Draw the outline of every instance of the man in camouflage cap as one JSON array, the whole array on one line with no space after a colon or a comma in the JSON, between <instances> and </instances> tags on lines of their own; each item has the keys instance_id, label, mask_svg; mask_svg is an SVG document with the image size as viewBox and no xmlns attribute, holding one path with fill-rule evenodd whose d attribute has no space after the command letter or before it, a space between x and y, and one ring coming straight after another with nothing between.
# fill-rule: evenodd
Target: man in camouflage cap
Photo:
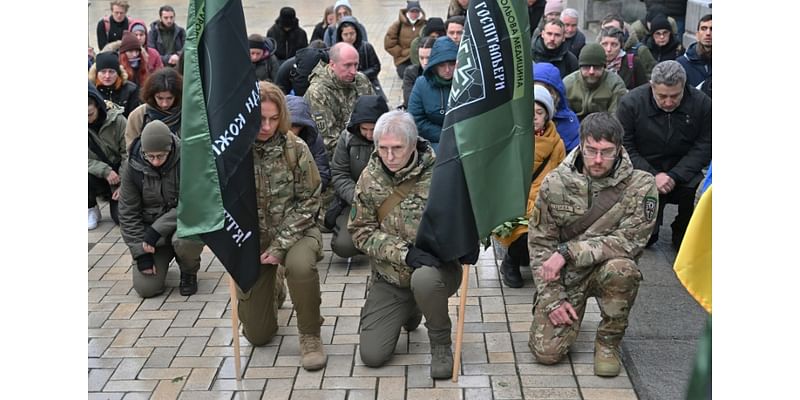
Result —
<instances>
[{"instance_id":1,"label":"man in camouflage cap","mask_svg":"<svg viewBox=\"0 0 800 400\"><path fill-rule=\"evenodd\" d=\"M424 314L431 347L431 377L437 379L451 378L453 364L451 345L451 321L448 314L448 298L456 292L460 283L461 267L458 263L445 263L414 245L417 231L427 200L435 157L429 142L419 137L411 114L400 111L391 111L381 116L375 125L373 138L377 148L357 182L348 227L356 248L369 255L372 272L367 298L361 312L360 357L368 367L379 367L391 359L402 327L409 331L415 330Z\"/></svg>"},{"instance_id":2,"label":"man in camouflage cap","mask_svg":"<svg viewBox=\"0 0 800 400\"><path fill-rule=\"evenodd\" d=\"M634 169L630 159L622 145L623 127L611 113L602 112L588 115L580 126L580 150L571 152L563 162L547 176L542 184L529 223L528 245L537 293L533 305L533 320L530 331L529 346L538 363L555 364L566 354L578 335L588 296L596 297L602 316L595 339L594 375L610 377L617 376L620 371L619 346L628 323L628 316L637 294L641 275L636 263L653 229L658 208L658 193L654 178L650 173Z\"/></svg>"}]
</instances>

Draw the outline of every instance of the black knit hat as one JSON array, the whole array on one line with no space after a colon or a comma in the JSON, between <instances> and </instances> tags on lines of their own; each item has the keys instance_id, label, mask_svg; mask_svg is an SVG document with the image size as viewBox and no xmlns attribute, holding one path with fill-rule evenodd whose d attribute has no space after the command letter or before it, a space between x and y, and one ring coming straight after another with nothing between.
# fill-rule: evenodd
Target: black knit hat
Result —
<instances>
[{"instance_id":1,"label":"black knit hat","mask_svg":"<svg viewBox=\"0 0 800 400\"><path fill-rule=\"evenodd\" d=\"M672 27L668 20L666 16L662 14L658 14L651 20L650 25L650 32L653 33L661 29L665 29L672 32Z\"/></svg>"},{"instance_id":2,"label":"black knit hat","mask_svg":"<svg viewBox=\"0 0 800 400\"><path fill-rule=\"evenodd\" d=\"M441 18L437 17L431 17L427 22L423 30L423 36L430 36L431 33L435 32L441 36L445 36L446 34L445 26L444 22Z\"/></svg>"},{"instance_id":3,"label":"black knit hat","mask_svg":"<svg viewBox=\"0 0 800 400\"><path fill-rule=\"evenodd\" d=\"M282 7L279 16L275 23L284 28L289 28L297 26L299 21L296 17L296 11L291 7Z\"/></svg>"},{"instance_id":4,"label":"black knit hat","mask_svg":"<svg viewBox=\"0 0 800 400\"><path fill-rule=\"evenodd\" d=\"M114 69L118 74L122 73L120 71L119 57L117 53L113 52L102 52L97 55L95 59L96 71L99 72L104 69Z\"/></svg>"}]
</instances>

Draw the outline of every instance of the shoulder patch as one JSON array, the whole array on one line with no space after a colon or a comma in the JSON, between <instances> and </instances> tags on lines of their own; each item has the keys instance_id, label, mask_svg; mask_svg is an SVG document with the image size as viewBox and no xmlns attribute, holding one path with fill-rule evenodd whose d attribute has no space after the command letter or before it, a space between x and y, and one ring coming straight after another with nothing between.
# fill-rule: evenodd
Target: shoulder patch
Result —
<instances>
[{"instance_id":1,"label":"shoulder patch","mask_svg":"<svg viewBox=\"0 0 800 400\"><path fill-rule=\"evenodd\" d=\"M540 212L539 208L535 205L532 211L531 220L531 226L538 226L540 221Z\"/></svg>"},{"instance_id":2,"label":"shoulder patch","mask_svg":"<svg viewBox=\"0 0 800 400\"><path fill-rule=\"evenodd\" d=\"M316 124L318 129L320 132L327 131L328 127L325 119L323 113L319 112L316 112L313 114L313 118Z\"/></svg>"},{"instance_id":3,"label":"shoulder patch","mask_svg":"<svg viewBox=\"0 0 800 400\"><path fill-rule=\"evenodd\" d=\"M644 212L644 216L647 221L652 221L656 215L657 211L657 198L650 196L645 196L643 203Z\"/></svg>"}]
</instances>

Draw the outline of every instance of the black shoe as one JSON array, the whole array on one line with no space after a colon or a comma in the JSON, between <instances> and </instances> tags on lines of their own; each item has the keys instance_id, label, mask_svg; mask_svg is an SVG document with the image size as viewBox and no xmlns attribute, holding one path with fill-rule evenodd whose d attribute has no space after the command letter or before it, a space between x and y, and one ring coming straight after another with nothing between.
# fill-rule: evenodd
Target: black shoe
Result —
<instances>
[{"instance_id":1,"label":"black shoe","mask_svg":"<svg viewBox=\"0 0 800 400\"><path fill-rule=\"evenodd\" d=\"M197 285L197 275L195 274L181 273L180 278L180 285L179 283L180 294L184 296L189 296L196 293L198 288Z\"/></svg>"},{"instance_id":2,"label":"black shoe","mask_svg":"<svg viewBox=\"0 0 800 400\"><path fill-rule=\"evenodd\" d=\"M502 280L508 287L513 288L520 288L524 286L524 283L520 271L520 267L517 265L513 265L506 257L501 264L500 268L500 272Z\"/></svg>"},{"instance_id":3,"label":"black shoe","mask_svg":"<svg viewBox=\"0 0 800 400\"><path fill-rule=\"evenodd\" d=\"M404 329L408 332L414 331L419 325L421 321L422 317L422 313L420 311L419 313L414 315L410 317L404 325Z\"/></svg>"}]
</instances>

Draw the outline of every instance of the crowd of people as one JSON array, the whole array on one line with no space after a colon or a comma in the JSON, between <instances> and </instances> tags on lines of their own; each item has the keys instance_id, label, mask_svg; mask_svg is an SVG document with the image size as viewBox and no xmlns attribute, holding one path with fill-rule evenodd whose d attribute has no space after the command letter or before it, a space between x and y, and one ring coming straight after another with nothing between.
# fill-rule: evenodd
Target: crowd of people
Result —
<instances>
[{"instance_id":1,"label":"crowd of people","mask_svg":"<svg viewBox=\"0 0 800 400\"><path fill-rule=\"evenodd\" d=\"M416 232L426 203L467 12L467 0L452 0L444 18L427 15L419 1L407 0L384 35L383 50L392 56L397 77L403 81L403 103L391 107L378 79L382 63L348 0L339 0L324 9L322 20L314 27L310 42L292 7L282 7L266 34L248 35L249 55L259 82L261 128L252 147L259 218L261 269L255 286L238 294L243 334L254 346L267 344L278 331L277 312L289 292L297 316L302 366L309 371L323 368L328 360L319 334L323 321L318 264L327 245L340 257L367 256L372 270L360 324L360 355L365 365L376 368L390 361L401 330L413 331L424 319L430 341L432 379L450 378L453 365L448 298L457 292L462 266L455 260L443 260L415 246ZM619 347L641 278L636 262L644 249L658 242L665 204L678 204L678 215L672 223L671 243L679 248L693 211L695 194L711 161L711 14L699 19L697 41L684 50L679 39L685 16L649 3L646 18L629 25L620 15L607 15L594 42L578 28L581 15L558 0L527 0L530 22L534 98L532 114L534 159L526 213L493 232L493 238L507 250L500 267L501 280L509 287L524 287L521 266L532 268L535 290L529 346L537 361L546 365L559 362L577 337L588 297L597 297L602 316L595 342L595 375L616 376L620 370ZM89 231L96 228L101 217L97 199L105 199L133 259L133 289L144 298L163 294L169 263L174 259L180 268L179 292L186 297L196 292L202 242L176 236L181 136L182 55L187 31L175 23L175 8L164 4L152 24L128 16L128 1L111 0L110 14L97 22L98 54L89 49ZM332 232L330 244L323 243L322 232Z\"/></svg>"}]
</instances>

